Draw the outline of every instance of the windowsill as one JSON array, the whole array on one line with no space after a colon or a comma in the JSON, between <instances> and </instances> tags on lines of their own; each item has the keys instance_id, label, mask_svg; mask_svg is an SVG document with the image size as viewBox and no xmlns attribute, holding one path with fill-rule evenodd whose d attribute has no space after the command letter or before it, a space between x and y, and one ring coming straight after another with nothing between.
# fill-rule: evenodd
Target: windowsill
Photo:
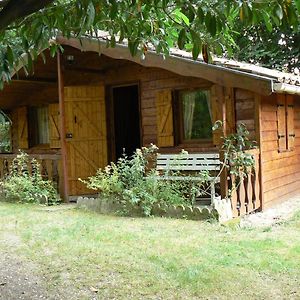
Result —
<instances>
[{"instance_id":1,"label":"windowsill","mask_svg":"<svg viewBox=\"0 0 300 300\"><path fill-rule=\"evenodd\" d=\"M41 144L35 145L31 147L29 148L31 149L35 149L33 148L40 149L46 149L50 148L50 143L46 143L48 144Z\"/></svg>"},{"instance_id":2,"label":"windowsill","mask_svg":"<svg viewBox=\"0 0 300 300\"><path fill-rule=\"evenodd\" d=\"M190 153L212 152L213 153L218 152L218 147L217 147L211 143L209 144L201 144L197 143L199 144L179 144L175 146L171 147L160 147L159 150L160 153L179 153L183 150L185 150L189 152Z\"/></svg>"},{"instance_id":3,"label":"windowsill","mask_svg":"<svg viewBox=\"0 0 300 300\"><path fill-rule=\"evenodd\" d=\"M195 139L191 140L181 140L179 143L179 145L196 145L194 144L200 145L198 144L203 145L213 145L213 143L212 139Z\"/></svg>"},{"instance_id":4,"label":"windowsill","mask_svg":"<svg viewBox=\"0 0 300 300\"><path fill-rule=\"evenodd\" d=\"M278 153L285 153L292 152L296 149L288 149L284 150L278 150Z\"/></svg>"},{"instance_id":5,"label":"windowsill","mask_svg":"<svg viewBox=\"0 0 300 300\"><path fill-rule=\"evenodd\" d=\"M48 150L48 152L51 148L50 149L50 144L38 144L40 145L36 145L31 147L27 150L26 151L26 152L31 153L42 150Z\"/></svg>"}]
</instances>

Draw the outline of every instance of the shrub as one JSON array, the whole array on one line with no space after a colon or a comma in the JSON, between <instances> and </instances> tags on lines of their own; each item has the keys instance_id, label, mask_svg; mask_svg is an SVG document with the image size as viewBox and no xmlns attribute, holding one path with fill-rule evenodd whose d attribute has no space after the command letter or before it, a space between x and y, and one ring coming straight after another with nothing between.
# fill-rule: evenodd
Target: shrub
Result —
<instances>
[{"instance_id":1,"label":"shrub","mask_svg":"<svg viewBox=\"0 0 300 300\"><path fill-rule=\"evenodd\" d=\"M40 164L34 159L30 160L28 154L22 152L13 160L9 173L1 183L1 188L7 200L14 201L22 203L39 203L44 202L49 205L51 204L55 204L59 202L59 198L56 191L51 182L47 180L43 180L40 170ZM28 166L30 166L31 172L28 167Z\"/></svg>"},{"instance_id":2,"label":"shrub","mask_svg":"<svg viewBox=\"0 0 300 300\"><path fill-rule=\"evenodd\" d=\"M238 125L237 132L229 135L223 138L223 143L222 148L224 155L224 164L230 171L230 173L235 175L239 181L241 180L247 175L248 171L254 168L255 162L253 155L246 151L255 148L255 142L249 140L249 132L243 123Z\"/></svg>"},{"instance_id":3,"label":"shrub","mask_svg":"<svg viewBox=\"0 0 300 300\"><path fill-rule=\"evenodd\" d=\"M100 169L95 175L86 180L80 180L86 184L88 188L99 191L101 197L107 198L122 203L124 208L130 206L134 208L140 207L146 216L151 215L154 204L159 204L163 207L174 205L192 205L195 199L197 191L199 190L199 183L176 181L164 181L160 180L156 171L151 165L156 155L157 148L154 144L149 147L145 147L136 150L132 157L125 156L119 159L116 163L112 163L104 169ZM206 174L201 174L204 183Z\"/></svg>"}]
</instances>

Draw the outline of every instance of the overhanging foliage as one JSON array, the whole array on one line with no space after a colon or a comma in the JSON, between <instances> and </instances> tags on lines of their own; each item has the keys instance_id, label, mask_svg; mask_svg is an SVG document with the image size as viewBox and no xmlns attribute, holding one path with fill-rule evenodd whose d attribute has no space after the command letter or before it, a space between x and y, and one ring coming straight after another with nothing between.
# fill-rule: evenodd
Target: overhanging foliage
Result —
<instances>
[{"instance_id":1,"label":"overhanging foliage","mask_svg":"<svg viewBox=\"0 0 300 300\"><path fill-rule=\"evenodd\" d=\"M0 89L5 81L9 81L14 64L19 62L20 53L28 53L27 71L30 72L32 68L32 62L38 54L40 49L51 46L51 52L54 56L58 46L54 43L50 46L49 41L59 33L67 37L74 36L79 38L85 35L99 36L99 30L108 31L107 46L114 47L117 42L127 39L129 48L132 55L137 55L138 51L145 54L150 47L154 47L157 52L168 55L169 48L175 46L192 52L195 60L201 52L205 61L209 61L209 53L232 55L232 49L237 46L235 42L236 36L235 28L237 21L243 28L264 23L268 31L272 32L273 26L295 30L299 23L300 0L277 0L267 1L251 0L247 1L235 0L212 1L198 0L78 0L44 0L1 0L0 5L0 51Z\"/></svg>"}]
</instances>

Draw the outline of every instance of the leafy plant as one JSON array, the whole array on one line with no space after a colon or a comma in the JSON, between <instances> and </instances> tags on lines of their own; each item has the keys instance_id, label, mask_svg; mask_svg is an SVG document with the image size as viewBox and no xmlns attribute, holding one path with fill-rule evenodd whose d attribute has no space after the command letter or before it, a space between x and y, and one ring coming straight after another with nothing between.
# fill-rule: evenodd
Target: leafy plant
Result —
<instances>
[{"instance_id":1,"label":"leafy plant","mask_svg":"<svg viewBox=\"0 0 300 300\"><path fill-rule=\"evenodd\" d=\"M22 203L40 203L44 202L49 205L59 203L59 198L56 191L51 182L47 180L43 180L40 170L40 164L34 159L30 160L29 155L21 151L13 161L9 172L9 173L6 177L1 183L1 188L7 200L14 201Z\"/></svg>"},{"instance_id":2,"label":"leafy plant","mask_svg":"<svg viewBox=\"0 0 300 300\"><path fill-rule=\"evenodd\" d=\"M105 197L123 204L125 210L129 207L142 209L144 215L149 216L155 204L159 204L163 207L174 205L192 205L195 199L197 193L201 188L201 184L205 182L207 173L198 175L203 177L203 182L198 183L178 181L169 181L161 180L156 170L151 165L156 157L157 146L153 145L149 147L144 147L141 149L137 149L132 157L125 156L119 159L116 163L112 163L103 170L98 170L97 174L91 177L87 180L80 180L86 184L88 188L99 191L101 197Z\"/></svg>"},{"instance_id":3,"label":"leafy plant","mask_svg":"<svg viewBox=\"0 0 300 300\"><path fill-rule=\"evenodd\" d=\"M149 49L154 49L159 53L168 55L170 47L177 47L190 51L195 60L201 52L205 61L209 61L211 52L221 55L231 55L236 45L236 33L240 27L245 30L254 25L266 24L267 30L271 31L275 26L279 29L286 28L292 31L297 31L299 23L300 0L288 1L279 0L261 1L250 0L246 1L236 0L232 1L178 0L120 0L49 0L45 1L33 0L23 6L13 4L13 0L0 1L0 89L5 82L10 81L12 72L18 63L24 62L26 74L32 71L33 63L42 49L49 48L53 56L60 47L53 40L58 33L68 38L72 36L81 38L87 35L106 40L108 46L115 47L116 43L128 39L128 47L132 55L145 55ZM21 53L27 54L27 58L21 57Z\"/></svg>"},{"instance_id":4,"label":"leafy plant","mask_svg":"<svg viewBox=\"0 0 300 300\"><path fill-rule=\"evenodd\" d=\"M254 142L249 140L249 132L244 124L239 124L236 133L227 136L223 138L223 143L222 148L224 155L224 164L230 171L230 173L242 178L246 176L248 171L253 168L255 163L253 155L246 151L255 148Z\"/></svg>"}]
</instances>

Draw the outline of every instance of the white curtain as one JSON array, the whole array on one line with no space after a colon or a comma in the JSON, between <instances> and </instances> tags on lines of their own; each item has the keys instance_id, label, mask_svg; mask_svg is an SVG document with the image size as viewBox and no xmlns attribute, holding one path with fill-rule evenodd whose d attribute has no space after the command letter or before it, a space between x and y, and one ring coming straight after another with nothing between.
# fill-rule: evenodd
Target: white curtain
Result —
<instances>
[{"instance_id":1,"label":"white curtain","mask_svg":"<svg viewBox=\"0 0 300 300\"><path fill-rule=\"evenodd\" d=\"M45 144L49 143L49 130L48 111L48 107L38 107L37 110L37 114L38 132L38 143L41 144Z\"/></svg>"},{"instance_id":2,"label":"white curtain","mask_svg":"<svg viewBox=\"0 0 300 300\"><path fill-rule=\"evenodd\" d=\"M183 114L184 128L184 135L185 139L191 139L193 127L194 113L196 96L196 92L188 92L183 95L183 108L184 116Z\"/></svg>"}]
</instances>

